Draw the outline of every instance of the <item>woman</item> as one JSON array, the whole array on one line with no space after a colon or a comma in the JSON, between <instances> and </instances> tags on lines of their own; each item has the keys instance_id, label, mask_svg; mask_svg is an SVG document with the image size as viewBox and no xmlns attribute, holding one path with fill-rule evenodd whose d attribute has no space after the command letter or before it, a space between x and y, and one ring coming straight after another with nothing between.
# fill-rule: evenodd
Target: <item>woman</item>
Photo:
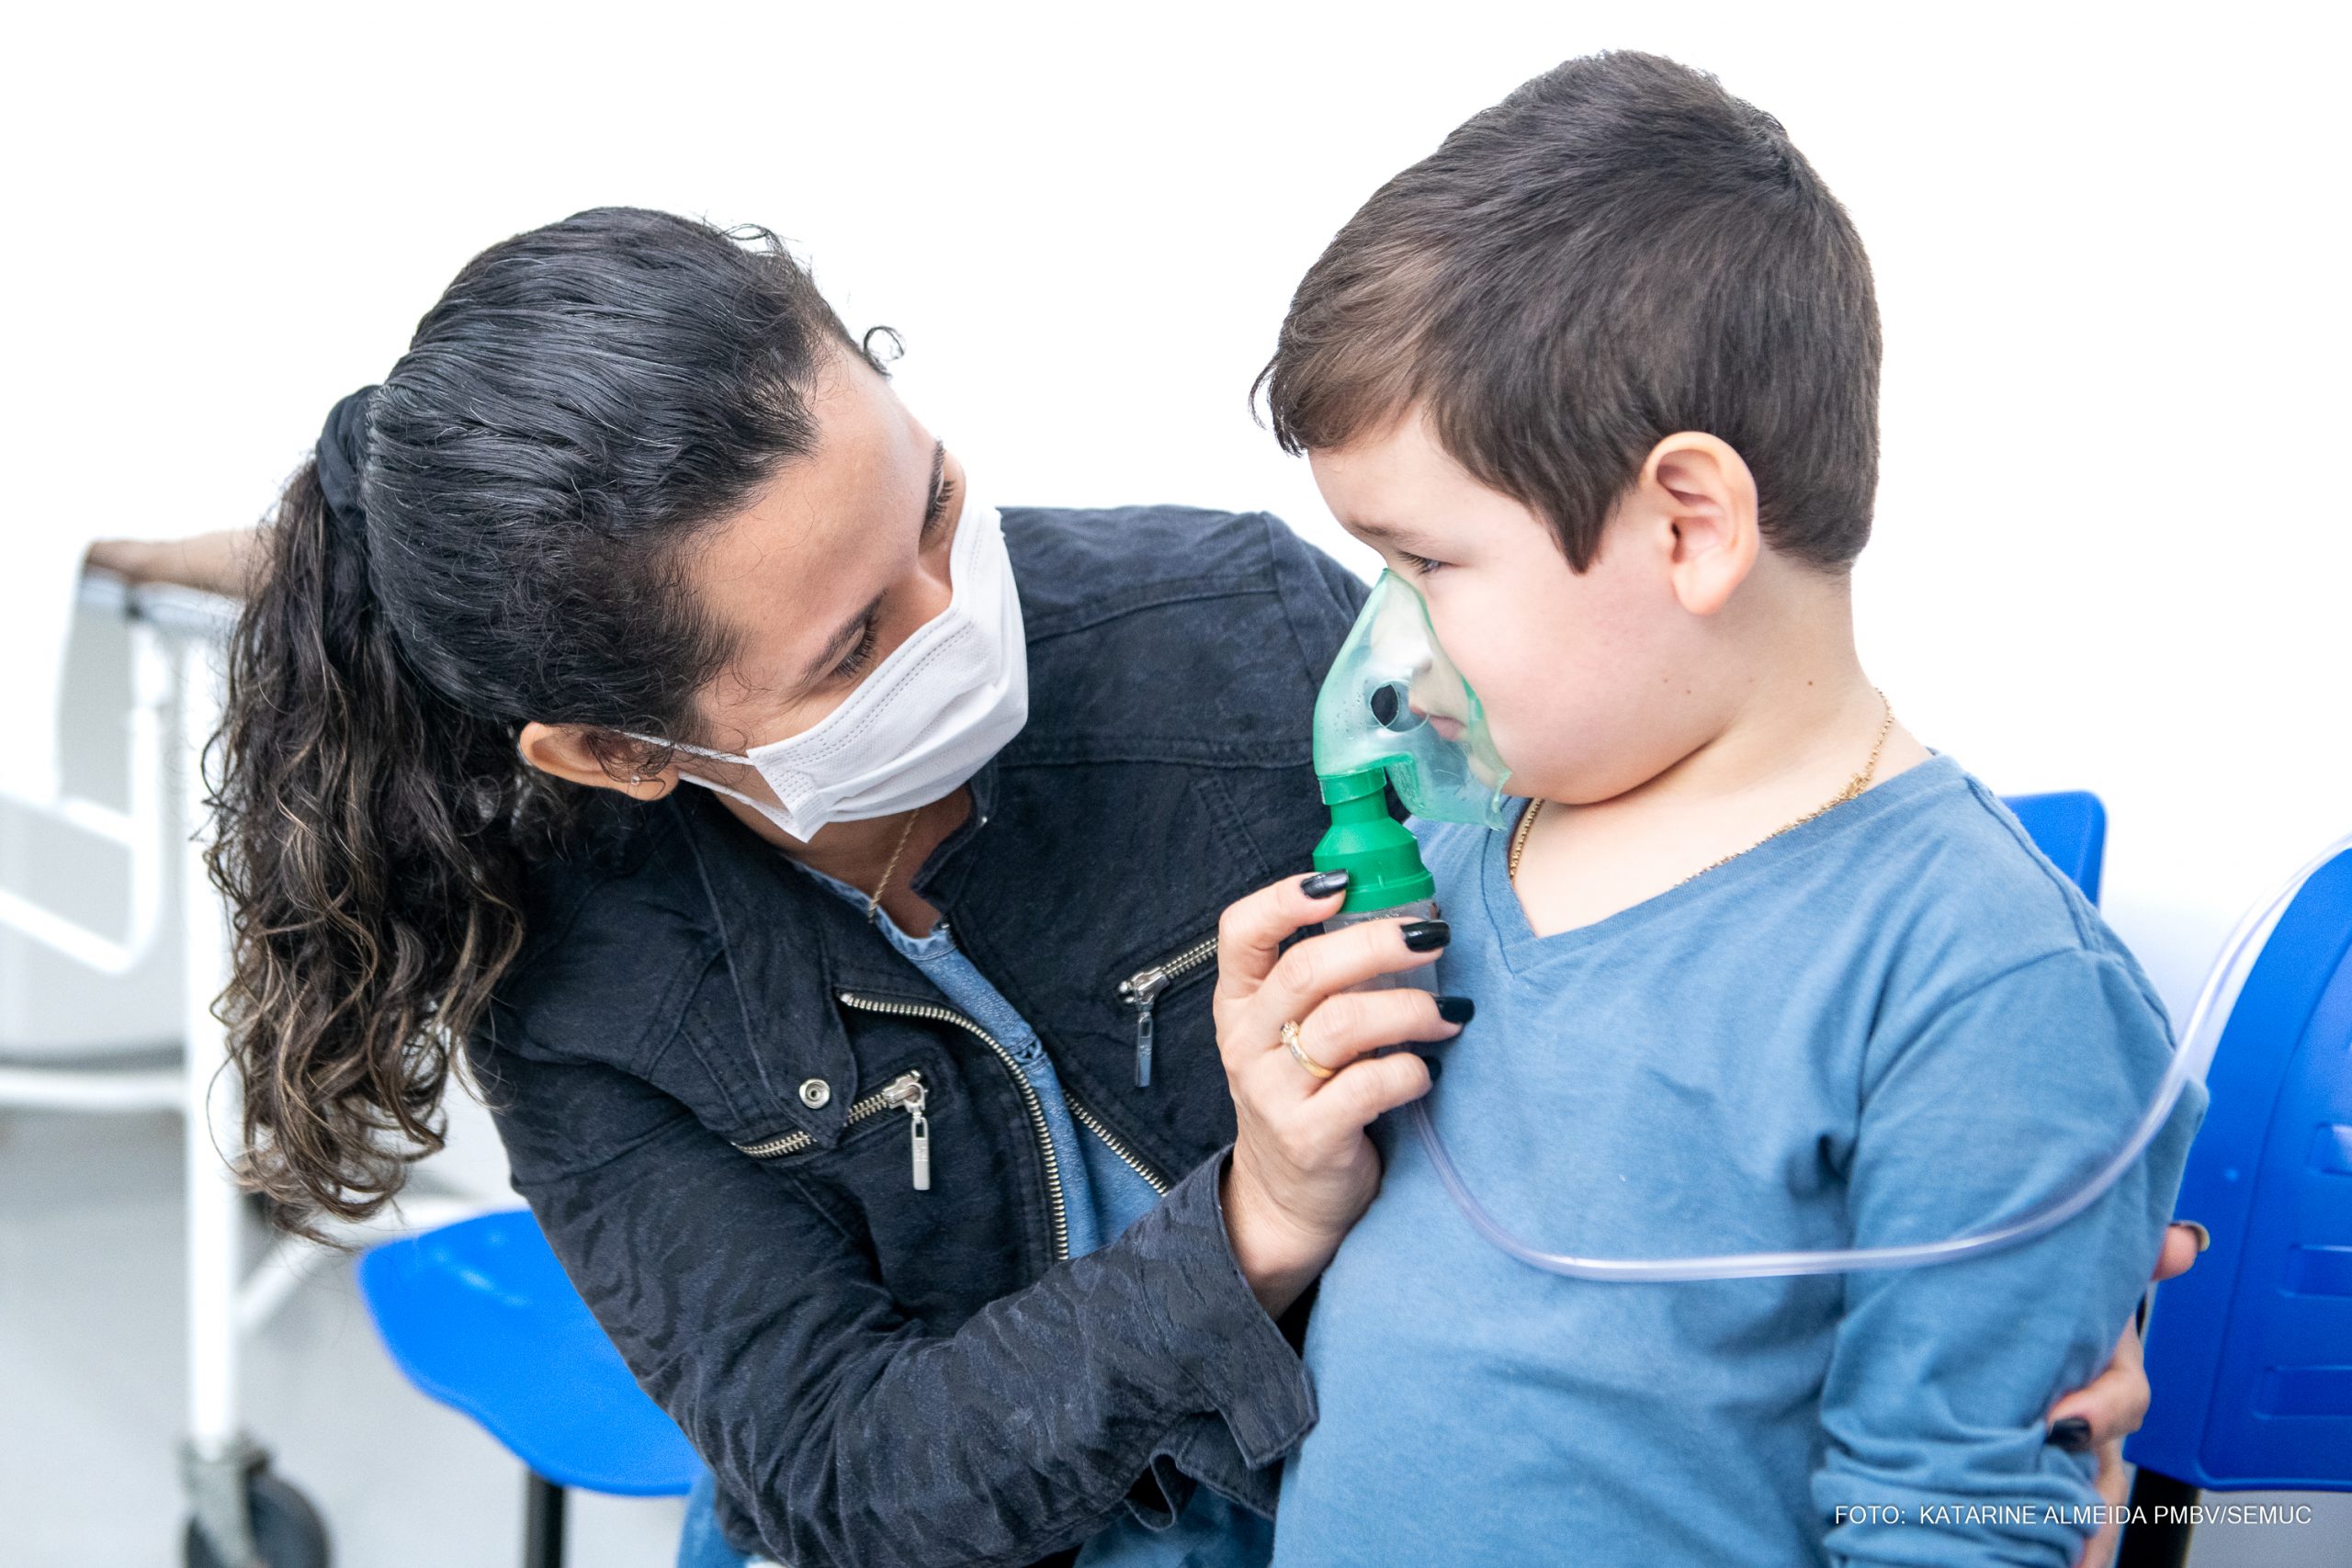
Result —
<instances>
[{"instance_id":1,"label":"woman","mask_svg":"<svg viewBox=\"0 0 2352 1568\"><path fill-rule=\"evenodd\" d=\"M759 1549L797 1563L1245 1562L1261 1560L1278 1459L1315 1418L1295 1349L1307 1287L1377 1183L1363 1124L1428 1088L1408 1052L1351 1066L1346 1093L1235 1111L1210 1025L1211 939L1227 905L1305 864L1322 821L1305 720L1363 588L1272 518L1176 509L992 512L782 250L658 213L605 209L495 245L460 273L382 386L344 400L279 507L232 653L215 868L235 908L234 1053L245 1084L249 1178L291 1219L371 1213L430 1149L459 1043L494 1111L519 1185L591 1309L716 1472L715 1500L689 1513L687 1553L723 1562ZM1227 939L1261 959L1329 906L1295 888ZM2126 1371L2084 1402L2107 1432L2135 1424L2145 1387ZM1452 1036L1428 1000L1365 1043ZM1389 967L1420 963L1442 929L1396 934Z\"/></svg>"}]
</instances>

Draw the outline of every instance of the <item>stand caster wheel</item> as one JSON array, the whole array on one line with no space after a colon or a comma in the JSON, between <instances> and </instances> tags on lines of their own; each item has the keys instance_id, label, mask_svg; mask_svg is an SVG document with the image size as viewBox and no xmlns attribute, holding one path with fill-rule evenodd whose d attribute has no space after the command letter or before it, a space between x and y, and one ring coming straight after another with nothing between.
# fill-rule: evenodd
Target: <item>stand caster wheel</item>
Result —
<instances>
[{"instance_id":1,"label":"stand caster wheel","mask_svg":"<svg viewBox=\"0 0 2352 1568\"><path fill-rule=\"evenodd\" d=\"M247 1501L254 1546L266 1568L331 1568L331 1551L325 1528L316 1509L298 1489L267 1471L256 1469L247 1480ZM243 1568L219 1558L199 1527L192 1519L187 1528L183 1555L187 1568Z\"/></svg>"}]
</instances>

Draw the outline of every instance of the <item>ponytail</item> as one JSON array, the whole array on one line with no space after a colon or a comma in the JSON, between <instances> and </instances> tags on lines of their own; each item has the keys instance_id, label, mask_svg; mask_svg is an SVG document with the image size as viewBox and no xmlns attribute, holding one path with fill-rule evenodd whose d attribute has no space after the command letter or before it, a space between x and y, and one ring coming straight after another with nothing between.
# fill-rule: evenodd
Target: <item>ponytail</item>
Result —
<instances>
[{"instance_id":1,"label":"ponytail","mask_svg":"<svg viewBox=\"0 0 2352 1568\"><path fill-rule=\"evenodd\" d=\"M443 1147L441 1104L457 1044L473 1026L521 943L519 829L549 793L518 761L512 730L441 699L406 667L369 585L365 539L326 503L315 459L293 476L267 533L264 571L230 645L225 718L212 756L218 830L208 865L232 908L232 976L220 1007L243 1091L243 1181L274 1200L285 1228L318 1237L320 1216L358 1221L384 1207L411 1163Z\"/></svg>"}]
</instances>

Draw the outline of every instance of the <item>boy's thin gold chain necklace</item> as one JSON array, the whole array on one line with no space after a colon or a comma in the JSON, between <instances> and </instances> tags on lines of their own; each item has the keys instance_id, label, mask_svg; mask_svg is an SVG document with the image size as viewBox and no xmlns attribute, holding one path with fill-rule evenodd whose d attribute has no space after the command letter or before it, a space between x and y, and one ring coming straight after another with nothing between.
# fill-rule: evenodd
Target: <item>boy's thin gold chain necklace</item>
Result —
<instances>
[{"instance_id":1,"label":"boy's thin gold chain necklace","mask_svg":"<svg viewBox=\"0 0 2352 1568\"><path fill-rule=\"evenodd\" d=\"M1883 722L1863 770L1853 775L1838 794L1809 812L1793 819L1743 850L1724 856L1690 874L1673 886L1679 886L1718 867L1858 796L1870 785L1894 721L1891 705L1882 689L1873 687L1884 708ZM1523 814L1510 845L1506 878L1514 886L1530 831L1545 801L1536 797Z\"/></svg>"}]
</instances>

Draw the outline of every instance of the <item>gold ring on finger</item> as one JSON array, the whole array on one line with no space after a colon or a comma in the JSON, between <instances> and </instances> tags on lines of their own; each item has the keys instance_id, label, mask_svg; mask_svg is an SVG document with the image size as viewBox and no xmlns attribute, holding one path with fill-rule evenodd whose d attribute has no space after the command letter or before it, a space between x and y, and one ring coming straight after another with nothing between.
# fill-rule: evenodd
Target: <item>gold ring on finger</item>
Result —
<instances>
[{"instance_id":1,"label":"gold ring on finger","mask_svg":"<svg viewBox=\"0 0 2352 1568\"><path fill-rule=\"evenodd\" d=\"M1296 1020L1284 1021L1280 1032L1281 1042L1293 1059L1310 1075L1318 1079L1329 1079L1336 1076L1336 1070L1326 1066L1310 1056L1305 1050L1301 1043L1301 1027Z\"/></svg>"}]
</instances>

